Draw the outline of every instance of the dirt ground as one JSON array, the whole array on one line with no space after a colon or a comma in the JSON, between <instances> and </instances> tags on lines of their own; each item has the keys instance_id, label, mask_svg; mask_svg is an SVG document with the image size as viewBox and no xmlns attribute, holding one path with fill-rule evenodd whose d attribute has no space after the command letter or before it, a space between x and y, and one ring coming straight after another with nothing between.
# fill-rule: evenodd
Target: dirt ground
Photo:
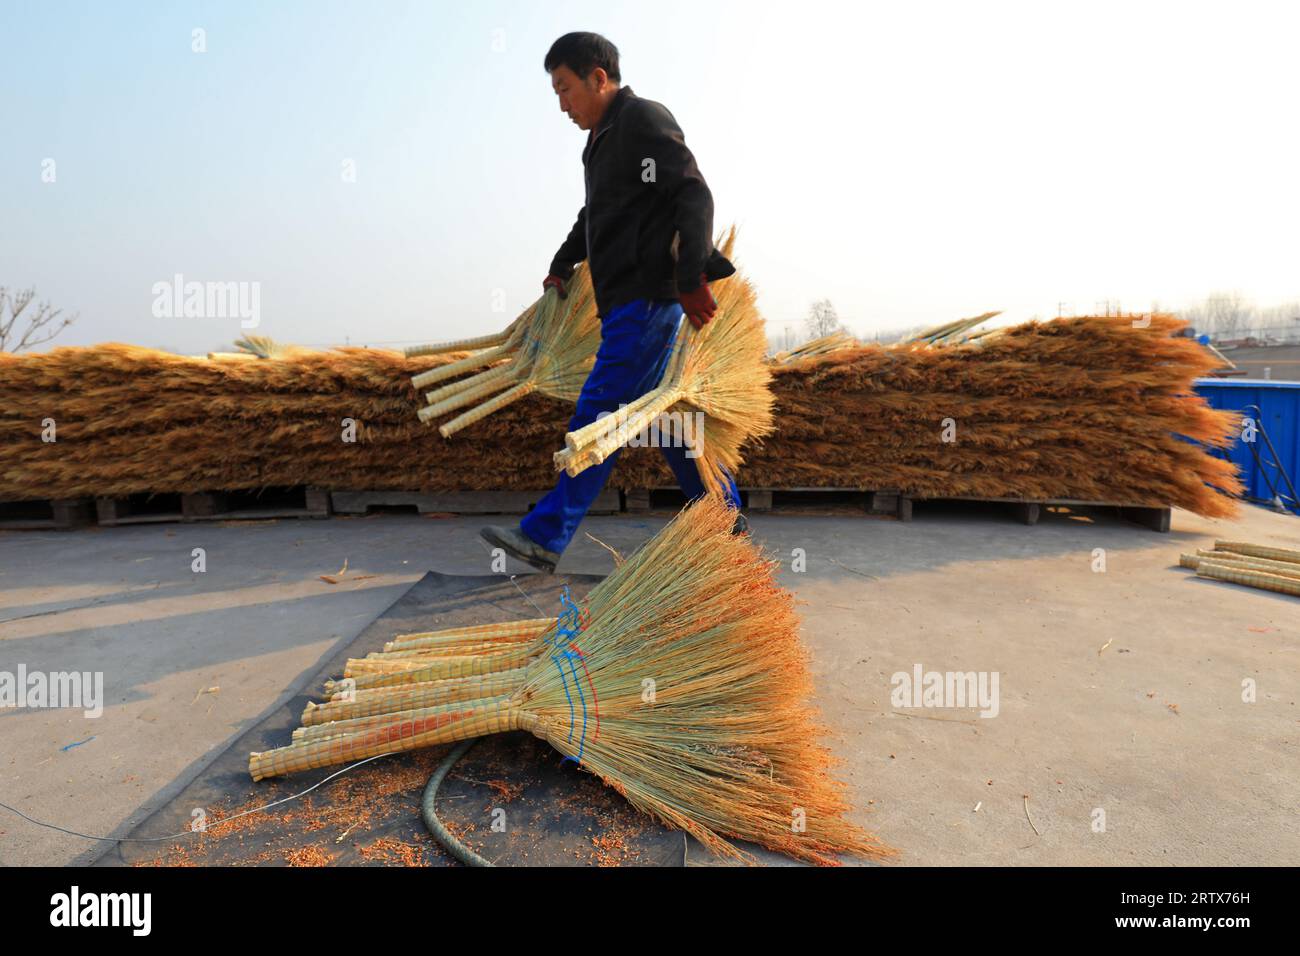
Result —
<instances>
[{"instance_id":1,"label":"dirt ground","mask_svg":"<svg viewBox=\"0 0 1300 956\"><path fill-rule=\"evenodd\" d=\"M1106 514L1049 513L1029 528L991 504L919 504L911 523L860 515L751 515L754 537L784 561L783 582L797 593L815 665L820 705L863 823L901 851L901 865L1078 864L1300 864L1300 599L1204 580L1177 566L1179 554L1226 538L1300 548L1298 519L1245 505L1240 520L1218 522L1175 510L1171 534L1161 534ZM0 799L43 821L95 835L120 834L180 789L237 736L286 698L285 688L358 633L426 571L488 574L490 556L475 531L491 519L383 515L367 518L155 525L58 532L0 532L0 671L103 671L103 716L58 709L0 709ZM978 708L895 706L893 677L919 669L997 676L996 716L982 717ZM0 864L69 864L97 856L103 845L46 829L0 809ZM630 550L651 534L668 515L589 518L582 528L617 549ZM562 571L606 573L610 554L581 533L561 565ZM194 548L204 548L206 571L193 571Z\"/></svg>"}]
</instances>

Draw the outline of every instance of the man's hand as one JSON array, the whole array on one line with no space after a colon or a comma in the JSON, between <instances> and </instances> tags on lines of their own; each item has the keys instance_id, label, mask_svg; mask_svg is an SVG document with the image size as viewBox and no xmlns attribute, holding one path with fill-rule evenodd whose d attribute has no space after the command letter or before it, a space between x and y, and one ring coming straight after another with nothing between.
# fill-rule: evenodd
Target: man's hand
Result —
<instances>
[{"instance_id":1,"label":"man's hand","mask_svg":"<svg viewBox=\"0 0 1300 956\"><path fill-rule=\"evenodd\" d=\"M700 329L712 319L717 309L717 304L712 294L704 274L700 274L701 283L698 288L692 291L679 294L679 300L687 317L696 329Z\"/></svg>"},{"instance_id":2,"label":"man's hand","mask_svg":"<svg viewBox=\"0 0 1300 956\"><path fill-rule=\"evenodd\" d=\"M551 274L543 280L543 292L552 287L556 288L559 298L564 299L568 298L564 280L555 275Z\"/></svg>"}]
</instances>

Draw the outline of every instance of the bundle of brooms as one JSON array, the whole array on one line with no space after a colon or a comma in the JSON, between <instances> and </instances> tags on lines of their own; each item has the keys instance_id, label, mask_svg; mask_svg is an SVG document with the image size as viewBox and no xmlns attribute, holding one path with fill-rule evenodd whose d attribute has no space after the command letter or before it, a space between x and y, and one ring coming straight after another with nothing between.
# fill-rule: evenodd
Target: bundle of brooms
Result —
<instances>
[{"instance_id":1,"label":"bundle of brooms","mask_svg":"<svg viewBox=\"0 0 1300 956\"><path fill-rule=\"evenodd\" d=\"M426 403L416 414L424 424L477 401L482 403L438 427L444 438L535 392L574 403L591 368L600 342L600 327L589 273L584 264L576 270L568 286L568 297L561 299L555 289L549 289L502 332L490 336L408 348L405 354L410 357L476 350L465 358L443 364L412 377L412 385L417 389L487 366L493 367L424 394Z\"/></svg>"},{"instance_id":2,"label":"bundle of brooms","mask_svg":"<svg viewBox=\"0 0 1300 956\"><path fill-rule=\"evenodd\" d=\"M795 348L778 352L770 358L769 364L783 365L846 348L858 347L862 344L847 330L839 330L826 335L815 338Z\"/></svg>"},{"instance_id":3,"label":"bundle of brooms","mask_svg":"<svg viewBox=\"0 0 1300 956\"><path fill-rule=\"evenodd\" d=\"M256 779L510 730L527 730L600 777L639 809L693 836L716 853L744 856L727 838L749 841L805 861L834 864L838 853L883 857L893 852L843 817L849 809L843 785L828 774L833 758L818 741L824 734L810 700L812 684L791 595L776 585L776 568L747 537L730 535L735 513L710 496L689 507L591 591L582 609L556 622L518 622L515 632L416 636L426 651L498 643L509 649L422 657L411 670L358 676L355 696L308 711L311 719L327 708L358 716L309 725L291 745L250 756L250 773ZM406 708L416 692L426 700L451 701ZM470 685L488 689L472 700L459 697ZM465 683L430 685L432 675Z\"/></svg>"},{"instance_id":4,"label":"bundle of brooms","mask_svg":"<svg viewBox=\"0 0 1300 956\"><path fill-rule=\"evenodd\" d=\"M735 475L743 461L742 445L774 431L771 371L766 361L766 325L756 306L756 293L747 279L738 273L712 284L718 308L712 320L698 329L682 318L662 379L655 388L617 411L565 436L566 448L553 456L556 468L574 476L609 457L665 415L703 413L702 424L696 437L697 464L703 484L710 492L721 495L725 486L724 472ZM731 259L737 233L733 226L720 246L723 254Z\"/></svg>"},{"instance_id":5,"label":"bundle of brooms","mask_svg":"<svg viewBox=\"0 0 1300 956\"><path fill-rule=\"evenodd\" d=\"M1300 550L1288 549L1242 542L1216 540L1214 549L1198 549L1195 554L1184 553L1180 555L1180 565L1195 570L1199 576L1275 592L1300 596Z\"/></svg>"}]
</instances>

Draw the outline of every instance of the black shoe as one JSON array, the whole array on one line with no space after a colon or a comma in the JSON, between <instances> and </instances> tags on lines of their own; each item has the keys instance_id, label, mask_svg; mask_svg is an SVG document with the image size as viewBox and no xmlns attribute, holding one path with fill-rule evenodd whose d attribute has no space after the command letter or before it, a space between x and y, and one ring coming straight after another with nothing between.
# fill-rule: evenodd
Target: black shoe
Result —
<instances>
[{"instance_id":1,"label":"black shoe","mask_svg":"<svg viewBox=\"0 0 1300 956\"><path fill-rule=\"evenodd\" d=\"M553 573L561 555L543 548L517 528L509 528L498 526L488 526L480 529L480 536L493 545L502 548L509 556L548 573Z\"/></svg>"},{"instance_id":2,"label":"black shoe","mask_svg":"<svg viewBox=\"0 0 1300 956\"><path fill-rule=\"evenodd\" d=\"M749 527L747 519L744 514L738 512L730 533L733 535L749 534Z\"/></svg>"}]
</instances>

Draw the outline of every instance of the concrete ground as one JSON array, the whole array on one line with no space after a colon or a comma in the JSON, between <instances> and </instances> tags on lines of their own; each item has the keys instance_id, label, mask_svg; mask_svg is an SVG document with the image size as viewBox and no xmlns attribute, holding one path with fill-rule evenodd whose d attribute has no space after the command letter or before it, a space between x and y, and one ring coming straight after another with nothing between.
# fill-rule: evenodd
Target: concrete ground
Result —
<instances>
[{"instance_id":1,"label":"concrete ground","mask_svg":"<svg viewBox=\"0 0 1300 956\"><path fill-rule=\"evenodd\" d=\"M1177 567L1178 554L1226 538L1300 548L1300 520L1245 505L1240 520L1214 521L1176 510L1170 535L1103 515L1046 514L1037 526L1024 527L993 505L918 504L913 522L852 515L751 515L754 536L784 561L783 581L799 596L823 713L861 822L902 852L902 865L1057 864L1296 865L1300 853L1300 599L1205 580ZM103 716L86 719L80 710L0 709L0 800L44 821L91 834L121 834L174 794L230 742L288 695L284 689L341 643L349 641L426 571L488 574L490 555L474 532L489 519L382 515L365 518L134 526L73 532L0 532L0 671L103 671ZM998 713L985 719L975 708L893 706L891 677L922 671L997 673ZM99 854L95 843L34 825L0 807L0 864L71 864ZM582 528L619 550L632 550L668 517L591 517ZM580 533L560 570L605 573L612 565L609 553ZM206 571L192 571L194 548L205 549Z\"/></svg>"}]
</instances>

